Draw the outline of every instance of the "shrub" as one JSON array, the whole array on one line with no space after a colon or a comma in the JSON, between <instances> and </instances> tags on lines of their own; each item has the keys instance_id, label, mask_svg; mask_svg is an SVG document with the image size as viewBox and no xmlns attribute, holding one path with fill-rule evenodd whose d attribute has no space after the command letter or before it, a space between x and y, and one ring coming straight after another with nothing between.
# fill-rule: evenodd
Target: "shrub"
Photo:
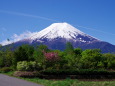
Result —
<instances>
[{"instance_id":1,"label":"shrub","mask_svg":"<svg viewBox=\"0 0 115 86\"><path fill-rule=\"evenodd\" d=\"M15 71L13 75L19 77L35 77L39 75L39 73L35 71L33 72L29 72L31 71L27 72L29 71L16 71L16 73Z\"/></svg>"},{"instance_id":2,"label":"shrub","mask_svg":"<svg viewBox=\"0 0 115 86\"><path fill-rule=\"evenodd\" d=\"M0 69L0 72L5 73L13 70L9 67L4 67Z\"/></svg>"},{"instance_id":3,"label":"shrub","mask_svg":"<svg viewBox=\"0 0 115 86\"><path fill-rule=\"evenodd\" d=\"M58 53L54 52L50 52L48 53L44 53L44 55L47 61L52 62L60 60L59 59Z\"/></svg>"},{"instance_id":4,"label":"shrub","mask_svg":"<svg viewBox=\"0 0 115 86\"><path fill-rule=\"evenodd\" d=\"M71 71L70 69L64 70L58 70L53 69L49 70L45 70L41 71L41 74L48 75L103 75L110 74L114 75L115 73L115 72L109 72L105 70L96 70L88 69L74 70L72 69Z\"/></svg>"},{"instance_id":5,"label":"shrub","mask_svg":"<svg viewBox=\"0 0 115 86\"><path fill-rule=\"evenodd\" d=\"M30 61L29 63L28 61L29 69L30 71L41 70L42 69L42 65L41 64L34 61Z\"/></svg>"},{"instance_id":6,"label":"shrub","mask_svg":"<svg viewBox=\"0 0 115 86\"><path fill-rule=\"evenodd\" d=\"M22 71L28 71L29 70L29 66L27 61L20 61L22 62L18 62L17 65L17 70Z\"/></svg>"},{"instance_id":7,"label":"shrub","mask_svg":"<svg viewBox=\"0 0 115 86\"><path fill-rule=\"evenodd\" d=\"M17 65L17 70L20 71L31 71L40 70L41 68L41 64L40 63L36 63L35 61L26 62L28 61L20 61L22 62L18 62Z\"/></svg>"}]
</instances>

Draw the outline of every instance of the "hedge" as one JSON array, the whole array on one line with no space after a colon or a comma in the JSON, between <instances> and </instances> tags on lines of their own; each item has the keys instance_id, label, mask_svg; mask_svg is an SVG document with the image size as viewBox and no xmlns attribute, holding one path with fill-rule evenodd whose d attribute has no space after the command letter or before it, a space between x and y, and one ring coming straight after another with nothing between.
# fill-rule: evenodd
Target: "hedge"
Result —
<instances>
[{"instance_id":1,"label":"hedge","mask_svg":"<svg viewBox=\"0 0 115 86\"><path fill-rule=\"evenodd\" d=\"M68 70L57 70L53 69L51 70L44 70L40 72L41 74L48 75L115 75L115 74L114 70L113 72L110 72L106 70L98 70L88 69L74 70L66 69Z\"/></svg>"}]
</instances>

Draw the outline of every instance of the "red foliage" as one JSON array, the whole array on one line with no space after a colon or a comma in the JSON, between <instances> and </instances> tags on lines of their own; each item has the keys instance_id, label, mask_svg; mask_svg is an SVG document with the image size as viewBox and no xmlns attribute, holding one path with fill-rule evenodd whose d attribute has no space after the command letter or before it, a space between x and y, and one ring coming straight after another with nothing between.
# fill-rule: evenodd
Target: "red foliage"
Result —
<instances>
[{"instance_id":1,"label":"red foliage","mask_svg":"<svg viewBox=\"0 0 115 86\"><path fill-rule=\"evenodd\" d=\"M58 53L53 52L45 53L44 51L44 55L47 61L58 61L59 59Z\"/></svg>"}]
</instances>

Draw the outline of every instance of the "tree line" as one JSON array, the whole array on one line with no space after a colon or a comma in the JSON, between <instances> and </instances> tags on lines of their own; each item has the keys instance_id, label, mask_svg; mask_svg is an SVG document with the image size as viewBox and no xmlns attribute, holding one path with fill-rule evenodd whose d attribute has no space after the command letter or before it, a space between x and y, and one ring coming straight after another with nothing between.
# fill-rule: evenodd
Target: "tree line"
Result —
<instances>
[{"instance_id":1,"label":"tree line","mask_svg":"<svg viewBox=\"0 0 115 86\"><path fill-rule=\"evenodd\" d=\"M35 47L34 47L30 45L22 45L17 48L14 50L12 50L9 48L5 50L0 50L0 69L5 67L9 67L14 70L29 71L39 70L54 69L58 70L65 69L63 70L70 69L103 69L110 70L110 69L114 70L115 68L115 54L107 53L102 54L100 49L89 49L83 50L80 48L73 48L72 44L69 41L66 45L66 49L63 51L58 50L54 50L48 49L48 47L47 46L42 44Z\"/></svg>"}]
</instances>

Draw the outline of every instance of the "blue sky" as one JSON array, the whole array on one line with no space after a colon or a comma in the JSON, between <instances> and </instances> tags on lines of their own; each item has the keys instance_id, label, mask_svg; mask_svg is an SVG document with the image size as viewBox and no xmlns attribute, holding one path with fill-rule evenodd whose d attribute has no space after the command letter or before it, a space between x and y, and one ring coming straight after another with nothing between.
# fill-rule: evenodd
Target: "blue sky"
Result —
<instances>
[{"instance_id":1,"label":"blue sky","mask_svg":"<svg viewBox=\"0 0 115 86\"><path fill-rule=\"evenodd\" d=\"M53 23L60 22L66 22L72 25L85 33L104 41L106 41L110 43L115 45L115 0L0 0L0 41L2 41L8 39L12 39L14 35L15 36L25 33L28 31L33 32L39 31L45 28L51 24Z\"/></svg>"}]
</instances>

